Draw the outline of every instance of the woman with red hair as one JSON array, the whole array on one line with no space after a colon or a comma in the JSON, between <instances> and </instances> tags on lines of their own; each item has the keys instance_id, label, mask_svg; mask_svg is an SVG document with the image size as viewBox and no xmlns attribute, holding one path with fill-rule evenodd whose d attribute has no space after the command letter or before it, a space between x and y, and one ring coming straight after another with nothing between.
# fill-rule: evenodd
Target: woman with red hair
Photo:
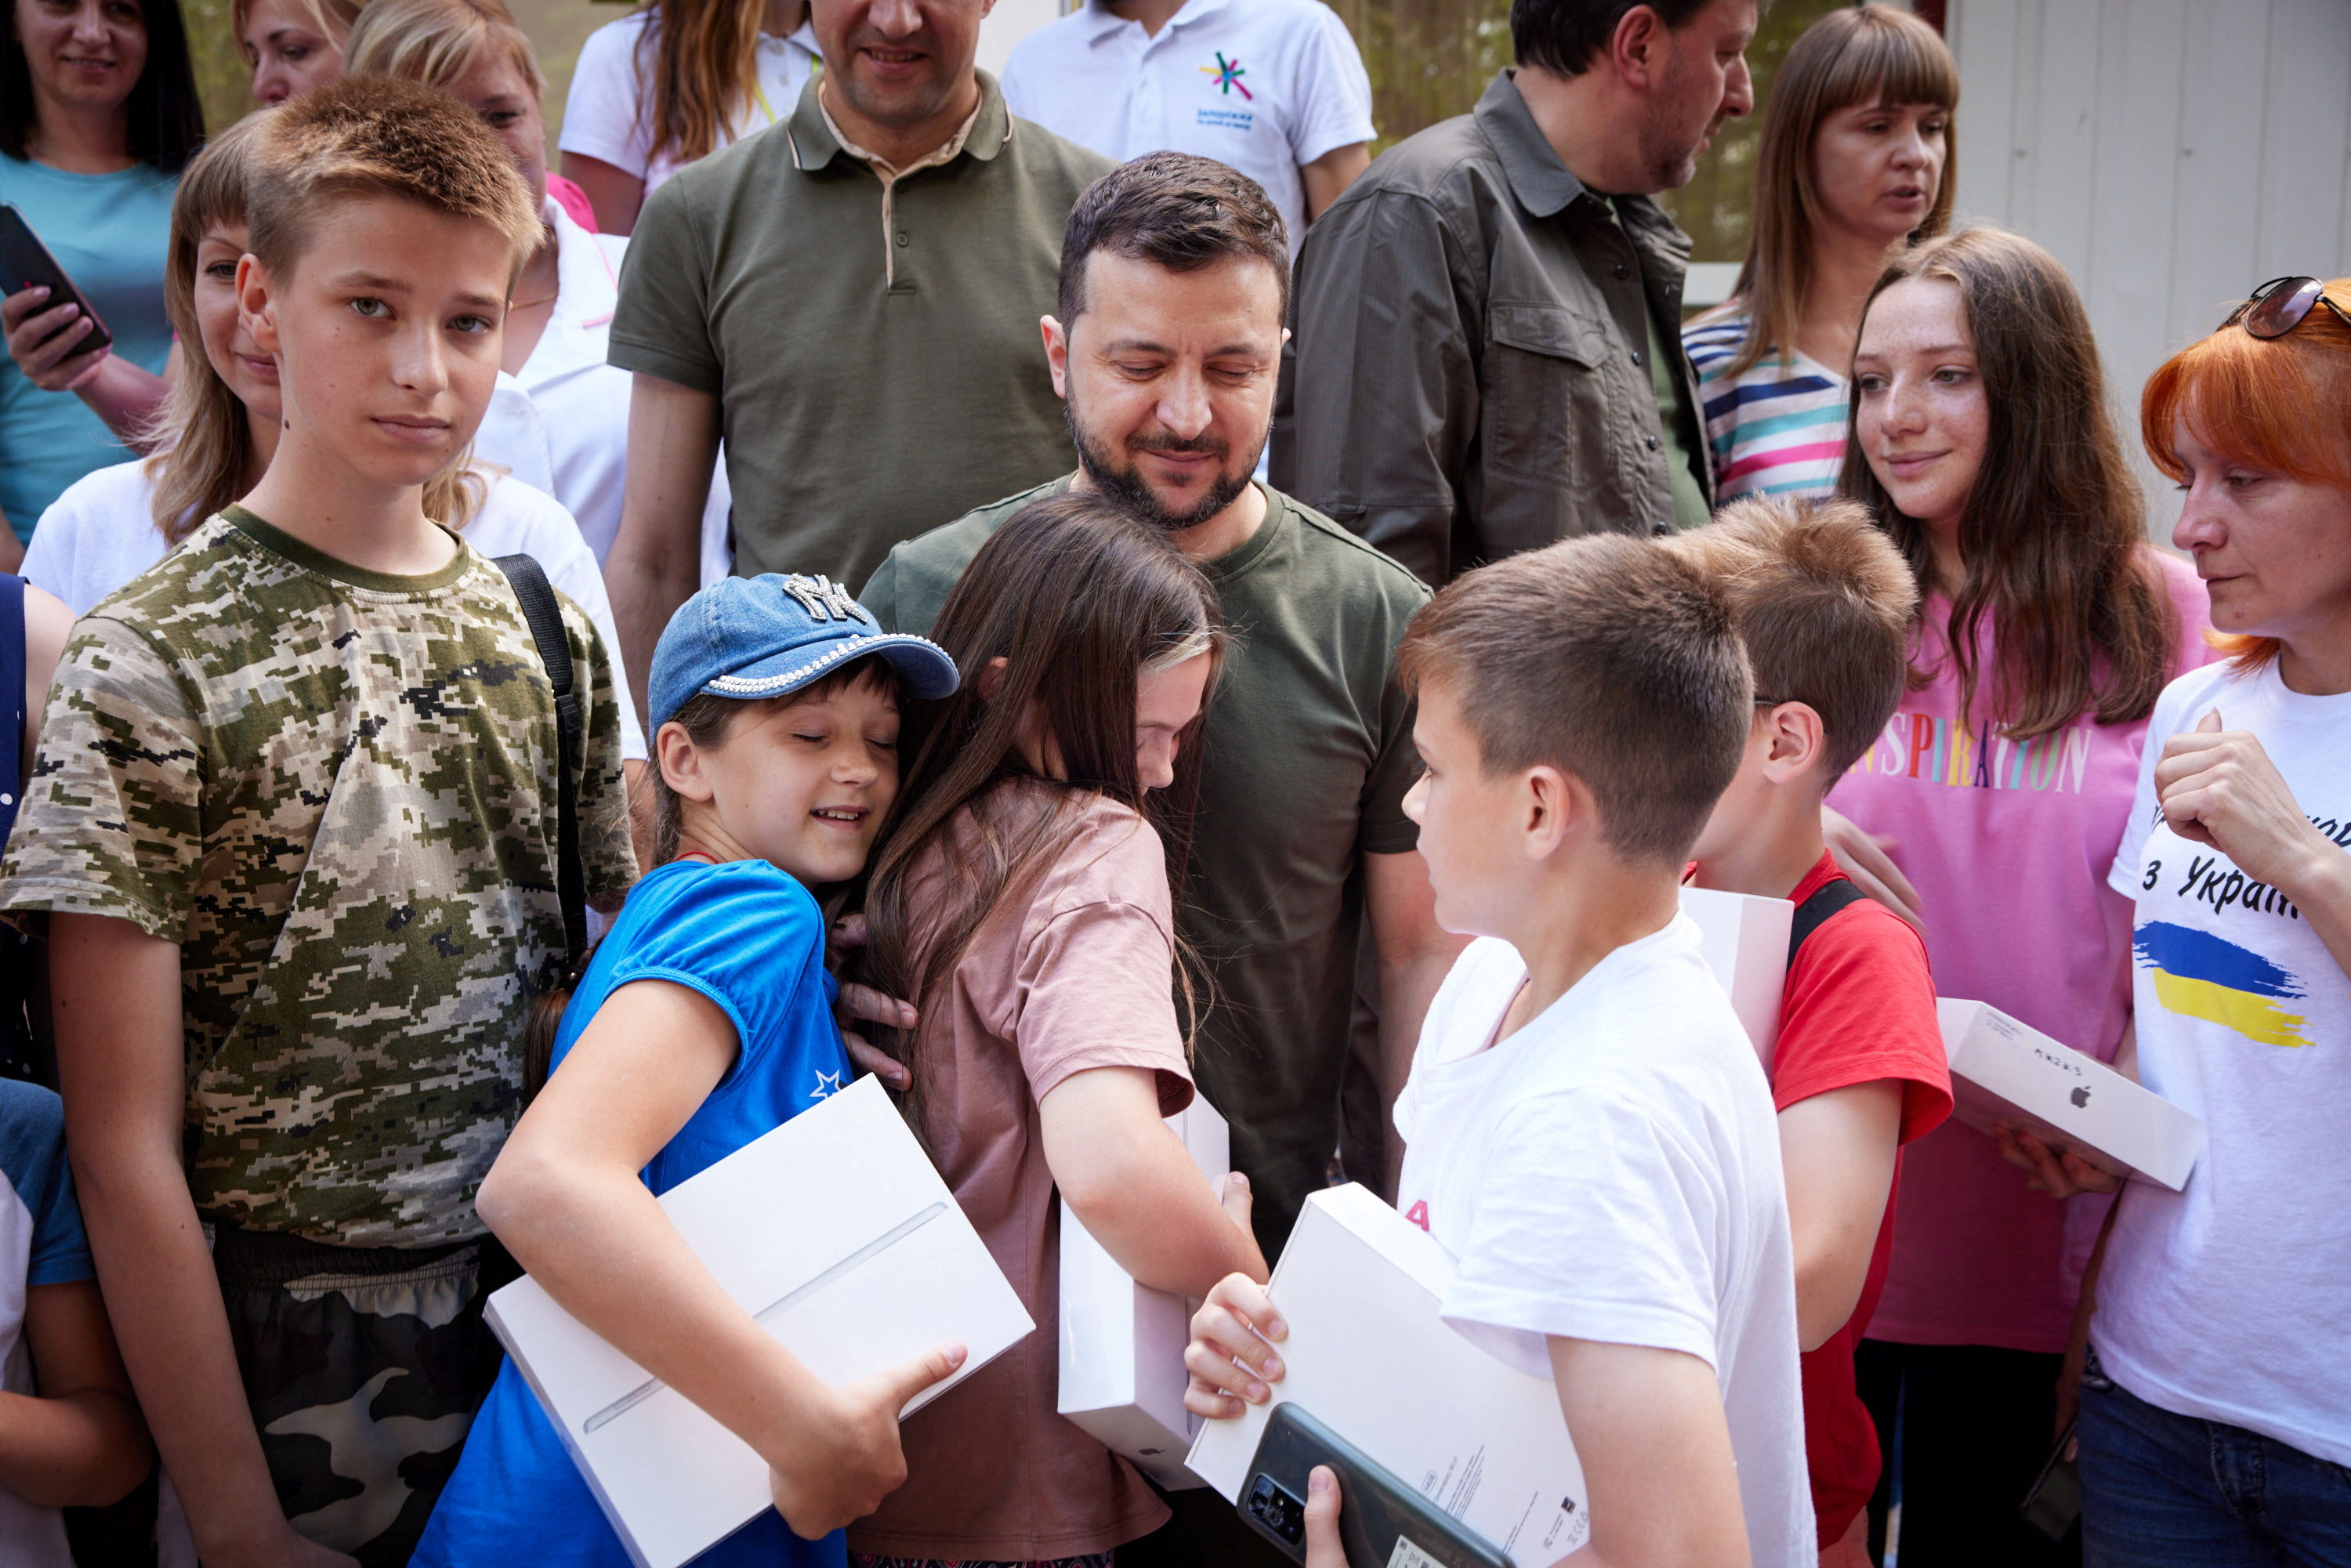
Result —
<instances>
[{"instance_id":1,"label":"woman with red hair","mask_svg":"<svg viewBox=\"0 0 2351 1568\"><path fill-rule=\"evenodd\" d=\"M2085 1560L2089 1566L2351 1564L2351 280L2295 277L2265 285L2217 331L2162 365L2143 394L2143 438L2150 455L2187 497L2172 541L2191 553L2210 593L2214 642L2232 657L2175 679L2156 703L2129 830L2112 869L2111 886L2134 900L2134 985L2140 1081L2207 1121L2210 1140L2184 1192L2132 1182L2116 1207L2095 1284L2079 1423Z\"/></svg>"}]
</instances>

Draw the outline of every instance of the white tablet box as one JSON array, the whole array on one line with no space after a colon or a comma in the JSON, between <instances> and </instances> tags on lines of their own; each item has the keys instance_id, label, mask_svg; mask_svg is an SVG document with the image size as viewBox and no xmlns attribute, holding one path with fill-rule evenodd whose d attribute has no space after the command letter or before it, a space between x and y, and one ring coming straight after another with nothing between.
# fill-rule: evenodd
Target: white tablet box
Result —
<instances>
[{"instance_id":1,"label":"white tablet box","mask_svg":"<svg viewBox=\"0 0 2351 1568\"><path fill-rule=\"evenodd\" d=\"M1192 1303L1176 1295L1137 1284L1086 1230L1063 1202L1061 1208L1058 1411L1109 1448L1130 1460L1168 1490L1186 1490L1204 1484L1186 1469L1183 1458L1200 1423L1182 1404L1187 1375L1183 1364ZM1167 1122L1219 1196L1229 1167L1229 1127L1205 1098L1196 1095L1190 1107Z\"/></svg>"},{"instance_id":2,"label":"white tablet box","mask_svg":"<svg viewBox=\"0 0 2351 1568\"><path fill-rule=\"evenodd\" d=\"M958 1375L908 1403L910 1413L1033 1331L1032 1319L877 1081L866 1077L662 1195L660 1202L684 1239L727 1291L826 1384L840 1387L956 1340L970 1353ZM768 1465L749 1446L574 1319L528 1277L491 1294L486 1316L532 1388L638 1568L676 1568L772 1506Z\"/></svg>"},{"instance_id":3,"label":"white tablet box","mask_svg":"<svg viewBox=\"0 0 2351 1568\"><path fill-rule=\"evenodd\" d=\"M1700 928L1702 954L1733 1006L1768 1074L1773 1063L1787 967L1794 906L1792 901L1684 885L1680 890L1681 909Z\"/></svg>"},{"instance_id":4,"label":"white tablet box","mask_svg":"<svg viewBox=\"0 0 2351 1568\"><path fill-rule=\"evenodd\" d=\"M1270 1403L1236 1418L1205 1421L1189 1454L1189 1468L1227 1498L1238 1501L1273 1405L1295 1402L1451 1516L1500 1548L1517 1568L1541 1568L1579 1548L1589 1533L1584 1481L1552 1381L1520 1372L1445 1324L1437 1313L1456 1268L1442 1246L1363 1186L1352 1184L1311 1194L1274 1272L1269 1292L1289 1327L1280 1349L1285 1370Z\"/></svg>"},{"instance_id":5,"label":"white tablet box","mask_svg":"<svg viewBox=\"0 0 2351 1568\"><path fill-rule=\"evenodd\" d=\"M1938 998L1938 1018L1951 1072L1957 1119L1987 1134L2002 1124L2032 1131L2057 1152L2070 1148L2091 1163L2119 1175L2137 1174L2176 1191L2183 1188L2205 1143L2208 1130L2201 1120L2115 1071L1980 1001Z\"/></svg>"}]
</instances>

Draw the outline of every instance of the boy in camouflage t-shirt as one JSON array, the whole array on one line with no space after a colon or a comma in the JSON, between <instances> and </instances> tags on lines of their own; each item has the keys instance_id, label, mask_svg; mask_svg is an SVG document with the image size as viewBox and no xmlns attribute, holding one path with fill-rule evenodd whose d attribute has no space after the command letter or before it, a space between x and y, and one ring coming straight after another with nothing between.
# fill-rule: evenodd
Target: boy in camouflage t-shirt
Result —
<instances>
[{"instance_id":1,"label":"boy in camouflage t-shirt","mask_svg":"<svg viewBox=\"0 0 2351 1568\"><path fill-rule=\"evenodd\" d=\"M89 1232L127 1365L206 1563L405 1563L499 1358L479 1316L491 1258L472 1198L518 1111L522 1038L532 998L559 982L567 956L559 888L559 736L549 675L504 574L423 513L423 483L464 452L496 382L504 300L541 226L507 153L469 113L425 89L375 79L329 87L277 111L260 139L240 303L280 371L287 421L270 466L251 493L81 622L57 673L38 763L0 874L0 906L47 913L60 1066ZM560 611L586 716L577 805L588 894L610 907L632 879L611 657L576 604Z\"/></svg>"}]
</instances>

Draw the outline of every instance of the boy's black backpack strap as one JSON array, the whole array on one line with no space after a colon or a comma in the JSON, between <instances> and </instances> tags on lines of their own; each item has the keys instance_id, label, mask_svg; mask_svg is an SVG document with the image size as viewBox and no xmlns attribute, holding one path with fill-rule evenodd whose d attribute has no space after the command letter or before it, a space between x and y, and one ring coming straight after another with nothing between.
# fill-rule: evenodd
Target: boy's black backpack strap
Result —
<instances>
[{"instance_id":1,"label":"boy's black backpack strap","mask_svg":"<svg viewBox=\"0 0 2351 1568\"><path fill-rule=\"evenodd\" d=\"M1788 961L1792 967L1803 943L1833 916L1854 904L1865 901L1868 895L1849 878L1839 876L1823 884L1795 907L1792 916Z\"/></svg>"},{"instance_id":2,"label":"boy's black backpack strap","mask_svg":"<svg viewBox=\"0 0 2351 1568\"><path fill-rule=\"evenodd\" d=\"M553 691L559 730L559 887L569 966L575 969L586 953L588 940L584 881L578 821L577 777L582 765L584 720L569 642L556 592L539 562L526 553L496 558L494 563L509 581L529 628Z\"/></svg>"}]
</instances>

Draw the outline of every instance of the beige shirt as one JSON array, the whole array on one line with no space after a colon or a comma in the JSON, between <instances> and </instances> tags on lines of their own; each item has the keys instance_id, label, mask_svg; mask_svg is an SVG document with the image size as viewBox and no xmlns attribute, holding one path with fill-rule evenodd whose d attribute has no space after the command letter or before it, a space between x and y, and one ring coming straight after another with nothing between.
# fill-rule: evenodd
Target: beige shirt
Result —
<instances>
[{"instance_id":1,"label":"beige shirt","mask_svg":"<svg viewBox=\"0 0 2351 1568\"><path fill-rule=\"evenodd\" d=\"M872 1554L1025 1562L1103 1552L1157 1528L1168 1512L1132 1467L1057 1414L1059 1211L1040 1133L1038 1102L1073 1074L1102 1066L1141 1066L1156 1071L1163 1114L1183 1109L1193 1094L1175 1007L1173 915L1161 841L1145 820L1103 797L1031 782L1001 784L978 803L991 828L1017 841L1059 802L1065 844L1029 888L1002 902L975 935L952 976L921 1003L933 1031L919 1053L922 1134L955 1195L1038 1324L1036 1332L902 1426L909 1479L850 1534L853 1548ZM908 907L935 908L950 857L935 846L911 874ZM968 806L947 830L952 844L969 843L976 818Z\"/></svg>"}]
</instances>

